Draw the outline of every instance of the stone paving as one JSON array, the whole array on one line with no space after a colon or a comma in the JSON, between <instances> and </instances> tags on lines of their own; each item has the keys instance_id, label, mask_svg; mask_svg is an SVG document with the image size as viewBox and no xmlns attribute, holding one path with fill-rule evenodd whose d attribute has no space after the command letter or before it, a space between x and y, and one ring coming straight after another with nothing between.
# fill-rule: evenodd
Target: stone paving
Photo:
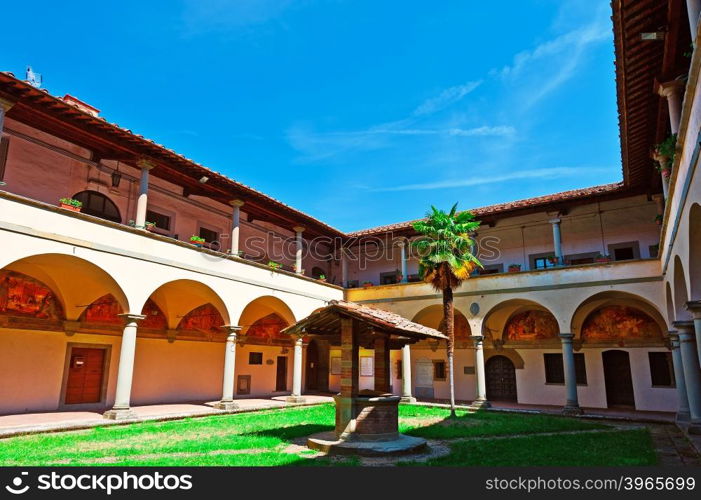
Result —
<instances>
[{"instance_id":1,"label":"stone paving","mask_svg":"<svg viewBox=\"0 0 701 500\"><path fill-rule=\"evenodd\" d=\"M680 429L675 425L648 425L660 463L660 465L681 466L679 465L692 466L701 466L701 458L693 445Z\"/></svg>"}]
</instances>

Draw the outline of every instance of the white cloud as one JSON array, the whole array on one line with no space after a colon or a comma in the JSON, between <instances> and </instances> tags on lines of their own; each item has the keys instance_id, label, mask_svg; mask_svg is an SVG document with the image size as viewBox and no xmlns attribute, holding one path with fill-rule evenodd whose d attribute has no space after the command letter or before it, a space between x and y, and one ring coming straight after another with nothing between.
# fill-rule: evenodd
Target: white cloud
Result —
<instances>
[{"instance_id":1,"label":"white cloud","mask_svg":"<svg viewBox=\"0 0 701 500\"><path fill-rule=\"evenodd\" d=\"M426 183L410 184L395 186L385 186L377 188L371 188L368 190L379 192L414 191L421 190L434 190L466 187L470 187L500 183L517 180L532 179L540 179L549 180L557 178L563 178L585 174L598 173L606 173L610 172L610 168L602 167L556 167L554 168L548 168L534 169L523 171L519 171L498 175L482 175L478 177L471 177L459 179L452 179Z\"/></svg>"},{"instance_id":2,"label":"white cloud","mask_svg":"<svg viewBox=\"0 0 701 500\"><path fill-rule=\"evenodd\" d=\"M527 109L571 78L580 66L589 48L603 41L609 41L612 37L610 22L605 16L597 15L596 19L588 24L575 29L540 44L532 49L519 52L513 58L512 63L494 71L498 75L504 80L521 87L524 97L522 101L523 107Z\"/></svg>"},{"instance_id":3,"label":"white cloud","mask_svg":"<svg viewBox=\"0 0 701 500\"><path fill-rule=\"evenodd\" d=\"M420 116L429 115L446 108L459 101L466 95L470 93L480 85L482 81L472 81L464 84L451 87L444 90L436 96L426 100L414 110L413 115Z\"/></svg>"},{"instance_id":4,"label":"white cloud","mask_svg":"<svg viewBox=\"0 0 701 500\"><path fill-rule=\"evenodd\" d=\"M302 127L291 127L287 133L287 139L291 146L303 154L302 161L310 162L328 159L337 155L357 151L369 151L391 146L391 137L412 136L430 137L435 136L458 137L505 137L512 136L517 132L512 126L482 126L468 129L462 128L429 129L409 128L394 128L383 126L379 126L364 130L318 133Z\"/></svg>"}]
</instances>

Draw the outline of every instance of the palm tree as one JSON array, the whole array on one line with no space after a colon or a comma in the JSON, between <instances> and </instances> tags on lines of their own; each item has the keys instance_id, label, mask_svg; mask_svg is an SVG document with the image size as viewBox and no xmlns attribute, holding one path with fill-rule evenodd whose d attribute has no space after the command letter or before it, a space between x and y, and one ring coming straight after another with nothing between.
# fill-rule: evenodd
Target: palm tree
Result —
<instances>
[{"instance_id":1,"label":"palm tree","mask_svg":"<svg viewBox=\"0 0 701 500\"><path fill-rule=\"evenodd\" d=\"M414 223L413 228L424 237L412 242L419 255L419 274L438 291L442 292L444 333L448 338L447 346L450 394L451 417L455 417L454 358L454 312L453 289L469 278L475 268L483 266L473 252L475 241L471 235L481 225L470 211L457 213L457 202L448 213L432 206L425 219Z\"/></svg>"}]
</instances>

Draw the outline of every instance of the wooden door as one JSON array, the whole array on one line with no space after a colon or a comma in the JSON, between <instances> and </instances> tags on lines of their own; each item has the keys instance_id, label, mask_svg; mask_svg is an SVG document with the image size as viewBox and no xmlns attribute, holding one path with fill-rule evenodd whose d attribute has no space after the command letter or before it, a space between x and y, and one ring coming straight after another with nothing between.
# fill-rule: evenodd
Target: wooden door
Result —
<instances>
[{"instance_id":1,"label":"wooden door","mask_svg":"<svg viewBox=\"0 0 701 500\"><path fill-rule=\"evenodd\" d=\"M623 407L634 408L635 404L633 387L629 356L628 352L620 350L610 350L602 353L607 401L608 407Z\"/></svg>"},{"instance_id":2,"label":"wooden door","mask_svg":"<svg viewBox=\"0 0 701 500\"><path fill-rule=\"evenodd\" d=\"M65 404L98 403L101 401L105 359L105 349L95 348L81 348L75 347L72 348L69 362L67 383L65 397Z\"/></svg>"},{"instance_id":3,"label":"wooden door","mask_svg":"<svg viewBox=\"0 0 701 500\"><path fill-rule=\"evenodd\" d=\"M283 356L278 356L277 359L276 384L276 391L287 391L287 357Z\"/></svg>"},{"instance_id":4,"label":"wooden door","mask_svg":"<svg viewBox=\"0 0 701 500\"><path fill-rule=\"evenodd\" d=\"M486 382L487 398L492 401L517 401L517 397L515 368L512 362L504 356L492 356L486 363Z\"/></svg>"}]
</instances>

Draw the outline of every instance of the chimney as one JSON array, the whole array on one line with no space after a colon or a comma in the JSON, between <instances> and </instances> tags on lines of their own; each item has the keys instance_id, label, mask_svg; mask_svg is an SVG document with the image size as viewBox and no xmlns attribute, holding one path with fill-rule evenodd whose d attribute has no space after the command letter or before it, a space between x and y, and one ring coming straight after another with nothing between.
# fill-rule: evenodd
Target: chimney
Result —
<instances>
[{"instance_id":1,"label":"chimney","mask_svg":"<svg viewBox=\"0 0 701 500\"><path fill-rule=\"evenodd\" d=\"M62 98L61 98L64 102L73 106L84 112L96 117L100 114L100 110L84 102L73 96L67 94Z\"/></svg>"}]
</instances>

